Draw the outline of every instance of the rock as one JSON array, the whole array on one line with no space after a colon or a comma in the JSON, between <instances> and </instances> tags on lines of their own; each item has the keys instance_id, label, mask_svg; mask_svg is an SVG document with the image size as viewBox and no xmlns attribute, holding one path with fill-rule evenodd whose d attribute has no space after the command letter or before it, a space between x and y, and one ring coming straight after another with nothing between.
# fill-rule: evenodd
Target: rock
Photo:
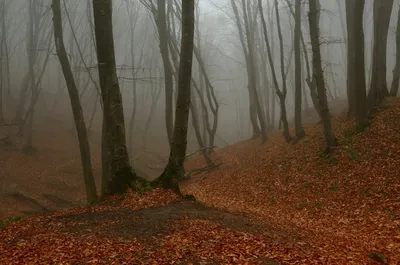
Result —
<instances>
[{"instance_id":1,"label":"rock","mask_svg":"<svg viewBox=\"0 0 400 265\"><path fill-rule=\"evenodd\" d=\"M370 252L372 253L368 256L375 261L376 261L383 264L388 264L387 258L386 258L384 254L376 252Z\"/></svg>"}]
</instances>

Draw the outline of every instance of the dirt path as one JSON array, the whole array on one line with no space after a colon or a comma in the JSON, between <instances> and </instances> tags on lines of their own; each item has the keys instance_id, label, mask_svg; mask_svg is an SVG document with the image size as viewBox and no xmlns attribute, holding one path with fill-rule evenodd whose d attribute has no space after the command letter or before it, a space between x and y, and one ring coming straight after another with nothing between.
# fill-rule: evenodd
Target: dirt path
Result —
<instances>
[{"instance_id":1,"label":"dirt path","mask_svg":"<svg viewBox=\"0 0 400 265\"><path fill-rule=\"evenodd\" d=\"M95 235L100 237L113 238L118 238L122 240L134 240L145 245L147 249L161 249L161 238L167 238L175 232L184 229L181 220L203 220L216 224L224 229L234 230L240 233L247 233L258 236L265 235L270 240L293 241L293 236L258 223L245 216L228 213L196 202L183 201L183 202L174 203L166 206L135 211L126 209L98 212L82 213L55 217L57 223L63 227L62 231L79 235L80 236ZM272 259L264 257L257 257L253 262L260 264L279 265L280 263ZM201 259L191 256L183 257L182 263L191 262L194 264L221 264L219 263L202 263Z\"/></svg>"}]
</instances>

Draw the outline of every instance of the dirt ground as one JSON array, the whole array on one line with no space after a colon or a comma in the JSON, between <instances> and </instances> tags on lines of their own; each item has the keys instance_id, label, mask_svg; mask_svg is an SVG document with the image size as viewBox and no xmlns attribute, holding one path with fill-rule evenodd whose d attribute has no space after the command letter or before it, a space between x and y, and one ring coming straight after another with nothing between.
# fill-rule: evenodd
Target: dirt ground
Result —
<instances>
[{"instance_id":1,"label":"dirt ground","mask_svg":"<svg viewBox=\"0 0 400 265\"><path fill-rule=\"evenodd\" d=\"M83 235L94 234L101 237L119 238L127 240L135 240L145 244L146 248L153 249L161 248L160 243L156 238L165 237L177 230L181 229L179 220L188 219L205 220L222 225L225 228L256 235L264 235L271 239L284 241L287 240L293 240L293 236L258 223L245 216L233 214L210 207L197 202L182 201L161 207L144 209L138 211L128 210L123 210L83 213L60 216L55 217L57 222L62 224L64 232L69 232ZM259 257L257 261L261 264L272 265L279 265L280 263L271 259L263 257ZM201 260L193 260L193 257L187 257L191 259L182 262L191 262L195 264L201 264Z\"/></svg>"}]
</instances>

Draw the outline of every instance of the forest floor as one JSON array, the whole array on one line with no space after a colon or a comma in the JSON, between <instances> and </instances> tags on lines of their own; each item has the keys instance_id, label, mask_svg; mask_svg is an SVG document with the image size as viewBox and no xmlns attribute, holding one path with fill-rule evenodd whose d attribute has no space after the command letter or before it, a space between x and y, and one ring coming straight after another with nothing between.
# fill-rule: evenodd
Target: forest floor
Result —
<instances>
[{"instance_id":1,"label":"forest floor","mask_svg":"<svg viewBox=\"0 0 400 265\"><path fill-rule=\"evenodd\" d=\"M388 101L374 116L371 126L366 132L355 134L353 121L334 120L335 133L340 145L331 155L323 154L323 134L321 125L306 126L307 137L294 144L286 144L279 132L270 134L267 144L261 145L259 139L241 142L217 151L212 157L223 164L215 171L196 175L180 186L183 192L195 195L199 202L182 201L169 191L156 190L140 195L130 192L122 199L112 198L100 205L89 207L78 207L85 199L80 177L79 156L69 147L77 144L60 141L60 134L47 132L46 142L53 144L47 148L41 148L36 156L27 156L11 150L0 152L1 169L11 180L0 180L0 215L7 217L47 211L48 213L30 216L19 221L8 219L7 224L0 232L0 264L230 264L375 264L373 258L387 264L400 264L400 99ZM185 164L188 169L202 167L205 161L200 157ZM94 167L99 169L99 156L94 162ZM61 150L55 156L54 149ZM57 212L52 210L68 208Z\"/></svg>"}]
</instances>

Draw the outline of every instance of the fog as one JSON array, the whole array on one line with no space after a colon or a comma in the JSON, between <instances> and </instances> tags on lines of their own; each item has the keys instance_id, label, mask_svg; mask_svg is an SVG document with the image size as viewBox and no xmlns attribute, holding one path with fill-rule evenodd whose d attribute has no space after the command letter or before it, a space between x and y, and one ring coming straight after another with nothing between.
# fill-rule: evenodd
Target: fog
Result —
<instances>
[{"instance_id":1,"label":"fog","mask_svg":"<svg viewBox=\"0 0 400 265\"><path fill-rule=\"evenodd\" d=\"M64 79L54 47L51 2L47 0L35 0L37 7L35 18L39 21L32 26L29 14L30 1L20 0L2 0L1 5L2 16L1 41L1 65L2 109L4 113L4 121L11 121L15 118L22 97L23 109L21 119L29 107L31 93L25 80L29 72L28 54L34 49L36 56L34 67L40 95L35 106L34 128L41 126L51 117L53 121L45 126L60 126L74 133L73 119ZM117 68L123 99L128 139L132 139L131 157L138 157L145 151L165 158L169 152L164 115L165 108L164 73L158 38L158 34L153 15L149 10L145 0L114 0L113 5L114 37ZM249 100L246 64L231 3L227 0L199 0L197 11L198 31L194 42L199 45L202 58L219 103L218 124L215 143L218 148L252 137L252 130L249 117ZM102 118L99 94L96 90L98 79L91 7L90 1L76 0L61 1L65 43L81 97L86 123L90 128L92 140L100 139ZM344 0L321 0L321 31L323 67L328 89L328 98L331 103L346 100L346 25ZM284 54L287 70L288 93L286 100L289 122L294 118L294 84L293 37L294 21L286 1L279 0L279 8L282 30ZM260 66L266 57L261 26L258 15L252 29L257 37L257 74L262 77L258 85L261 101L265 101L266 88L273 97L269 102L276 101L269 65L265 70ZM276 71L280 66L278 36L273 8L274 0L263 2ZM373 40L372 23L372 0L368 0L365 7L364 22L367 86L371 70L371 52ZM400 6L396 4L393 8L388 40L387 65L387 78L391 81L395 58L395 47L396 15ZM306 44L310 51L309 31L307 19L308 6L304 3L302 7L302 29ZM196 151L199 147L190 121L188 152ZM304 91L303 108L312 108L309 90L303 81ZM278 128L279 114L279 103L275 103L273 112L273 127ZM193 78L200 85L199 64L194 59ZM176 18L170 26L180 39L180 21ZM38 39L36 48L31 45L29 35L30 30L34 31L34 37ZM137 111L132 124L131 119L134 104ZM254 7L258 1L249 0ZM238 2L240 17L243 12ZM150 126L146 131L146 120Z\"/></svg>"}]
</instances>

